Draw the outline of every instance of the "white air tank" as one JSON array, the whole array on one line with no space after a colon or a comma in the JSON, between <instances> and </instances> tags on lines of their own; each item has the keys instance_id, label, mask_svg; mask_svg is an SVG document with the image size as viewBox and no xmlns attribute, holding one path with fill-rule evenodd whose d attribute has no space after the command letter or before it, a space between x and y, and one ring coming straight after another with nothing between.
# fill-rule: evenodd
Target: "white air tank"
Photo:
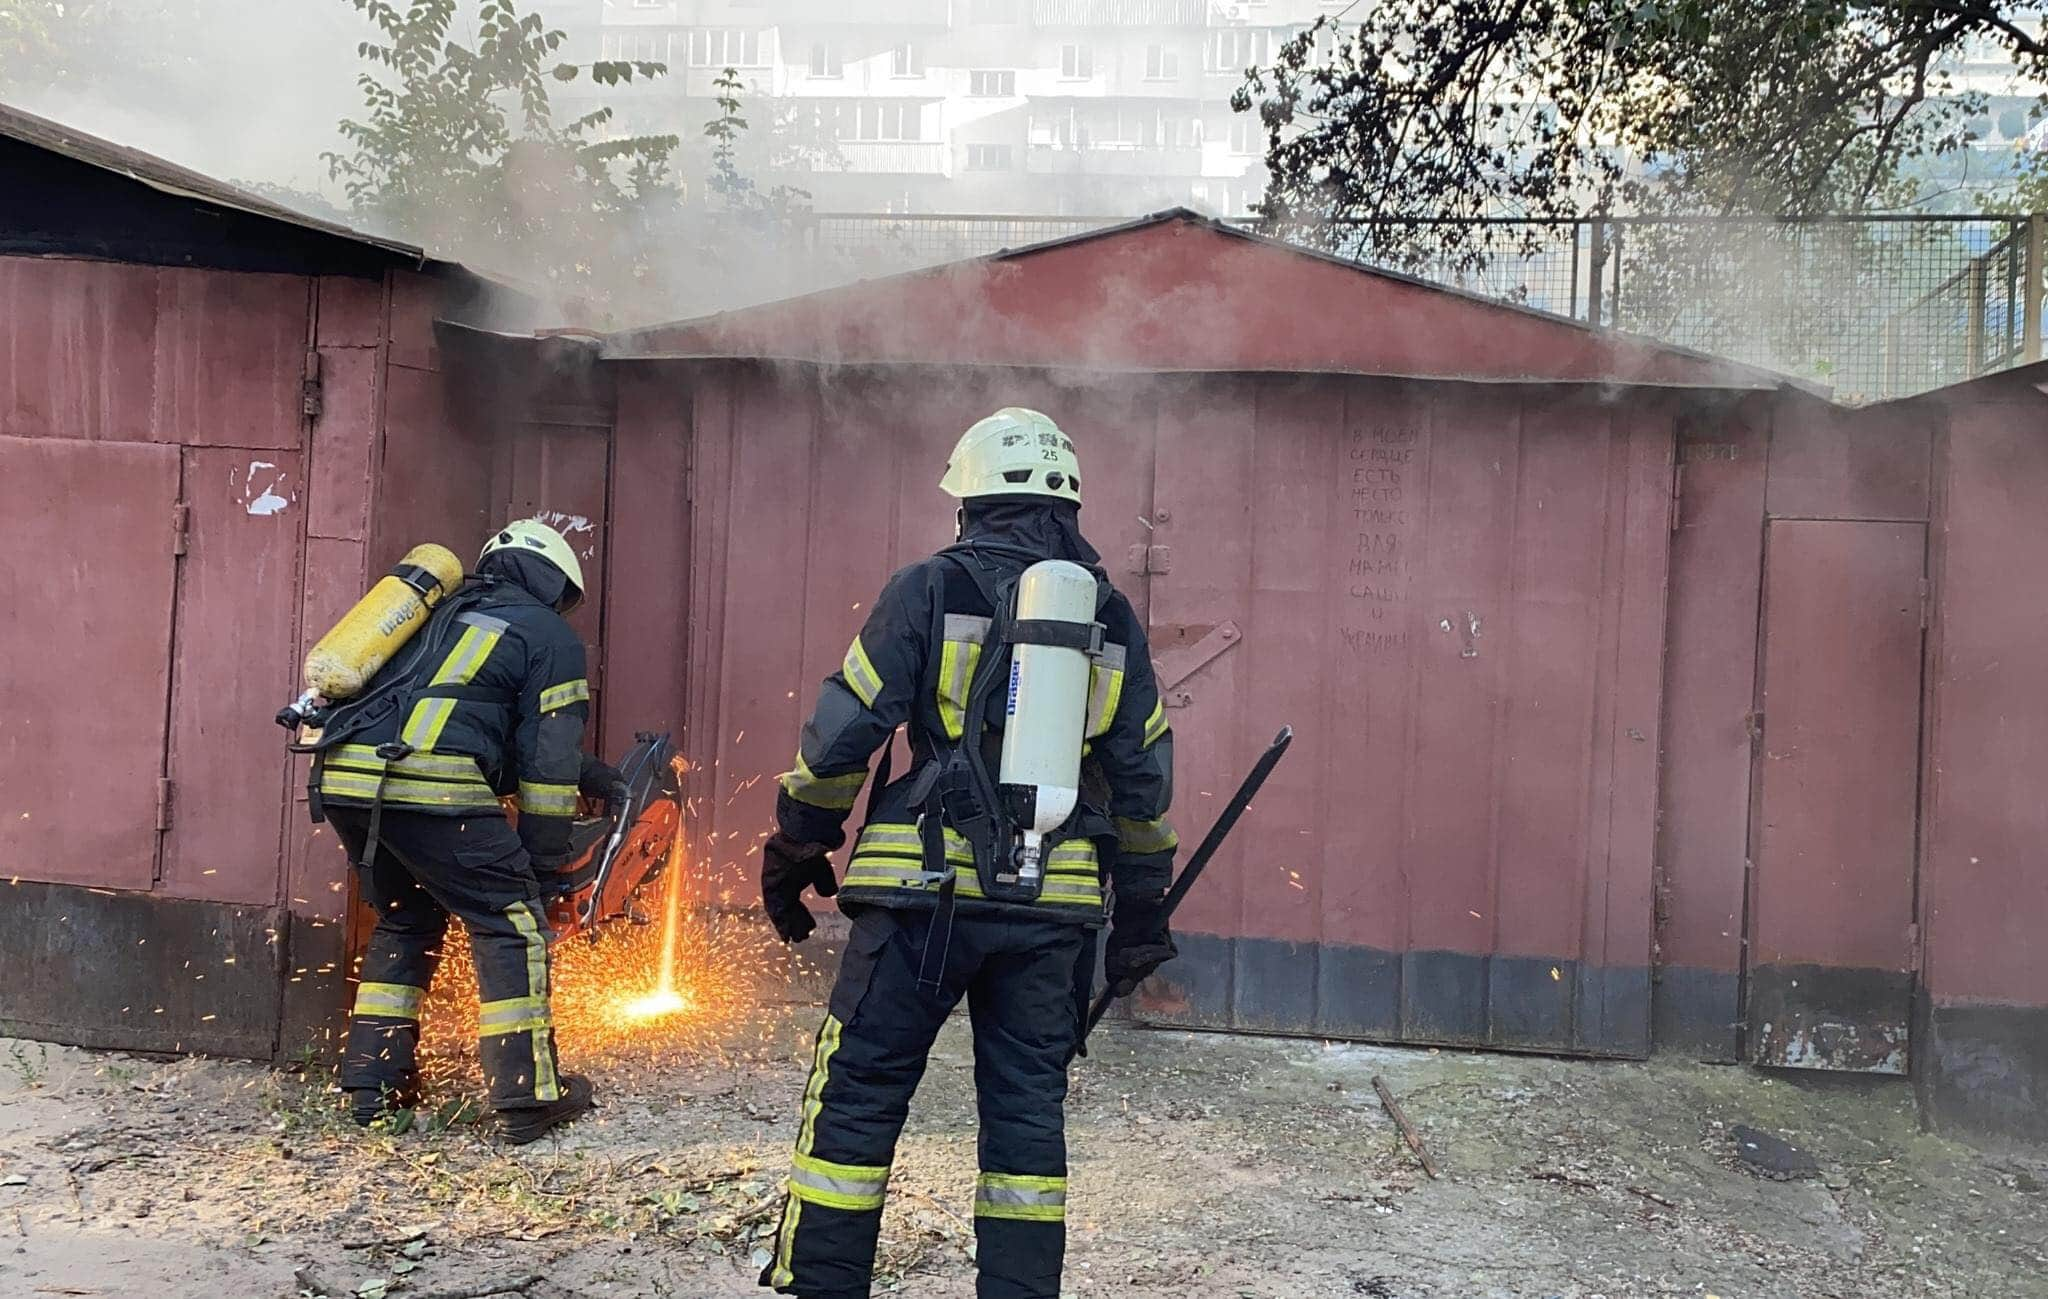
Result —
<instances>
[{"instance_id":1,"label":"white air tank","mask_svg":"<svg viewBox=\"0 0 2048 1299\"><path fill-rule=\"evenodd\" d=\"M1022 822L1023 847L1018 866L1020 883L1035 883L1042 874L1043 836L1063 824L1074 811L1079 797L1080 766L1092 664L1089 654L1078 648L1040 644L1017 644L1014 649L1009 682L999 780L1003 785L1032 787L1030 814ZM1052 621L1076 624L1085 630L1094 624L1098 581L1088 569L1071 562L1054 560L1036 563L1022 573L1017 589L1015 617L1020 621Z\"/></svg>"}]
</instances>

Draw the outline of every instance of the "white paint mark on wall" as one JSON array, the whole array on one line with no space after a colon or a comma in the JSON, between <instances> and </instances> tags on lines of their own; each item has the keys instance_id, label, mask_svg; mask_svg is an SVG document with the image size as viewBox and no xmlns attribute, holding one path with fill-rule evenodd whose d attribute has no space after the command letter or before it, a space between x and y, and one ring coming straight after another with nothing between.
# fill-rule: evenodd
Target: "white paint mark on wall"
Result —
<instances>
[{"instance_id":1,"label":"white paint mark on wall","mask_svg":"<svg viewBox=\"0 0 2048 1299\"><path fill-rule=\"evenodd\" d=\"M584 515L547 510L539 510L531 517L536 521L546 524L564 535L581 559L593 561L595 554L595 524ZM590 544L577 548L573 539L577 533L591 533Z\"/></svg>"},{"instance_id":2,"label":"white paint mark on wall","mask_svg":"<svg viewBox=\"0 0 2048 1299\"><path fill-rule=\"evenodd\" d=\"M266 516L278 514L288 506L289 500L278 491L286 485L287 475L281 472L271 473L279 468L274 462L251 460L242 487L242 499L247 513L254 516ZM270 479L259 491L257 486L259 475Z\"/></svg>"}]
</instances>

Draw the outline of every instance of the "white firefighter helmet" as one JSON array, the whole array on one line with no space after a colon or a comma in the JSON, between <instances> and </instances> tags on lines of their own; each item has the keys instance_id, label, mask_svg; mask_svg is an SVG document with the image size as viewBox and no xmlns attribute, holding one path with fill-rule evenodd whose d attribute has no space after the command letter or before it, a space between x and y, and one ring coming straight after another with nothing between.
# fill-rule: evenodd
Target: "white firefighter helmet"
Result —
<instances>
[{"instance_id":1,"label":"white firefighter helmet","mask_svg":"<svg viewBox=\"0 0 2048 1299\"><path fill-rule=\"evenodd\" d=\"M1079 466L1072 441L1049 416L1029 408L1005 407L972 425L955 445L940 487L952 496L962 499L1001 495L1037 495L1080 503Z\"/></svg>"},{"instance_id":2,"label":"white firefighter helmet","mask_svg":"<svg viewBox=\"0 0 2048 1299\"><path fill-rule=\"evenodd\" d=\"M482 549L480 560L500 550L515 550L534 554L563 573L571 586L574 600L580 600L586 589L579 559L566 539L555 529L534 519L519 519L511 522L490 537Z\"/></svg>"}]
</instances>

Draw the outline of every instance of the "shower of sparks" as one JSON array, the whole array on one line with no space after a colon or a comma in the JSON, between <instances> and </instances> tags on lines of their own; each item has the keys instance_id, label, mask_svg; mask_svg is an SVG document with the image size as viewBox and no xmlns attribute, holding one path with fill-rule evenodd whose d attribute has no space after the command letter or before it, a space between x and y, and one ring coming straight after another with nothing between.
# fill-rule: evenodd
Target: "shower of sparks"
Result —
<instances>
[{"instance_id":1,"label":"shower of sparks","mask_svg":"<svg viewBox=\"0 0 2048 1299\"><path fill-rule=\"evenodd\" d=\"M763 988L786 985L791 959L759 918L738 904L731 887L714 890L713 874L691 850L685 821L678 829L661 877L646 892L661 891L658 923L610 922L599 928L595 943L582 934L561 939L551 947L552 1009L564 1069L602 1068L609 1076L623 1067L748 1054L748 1042L778 1050L778 1016L763 1013ZM472 960L466 932L452 924L423 1017L422 1068L430 1084L466 1086L475 1080L477 1004Z\"/></svg>"}]
</instances>

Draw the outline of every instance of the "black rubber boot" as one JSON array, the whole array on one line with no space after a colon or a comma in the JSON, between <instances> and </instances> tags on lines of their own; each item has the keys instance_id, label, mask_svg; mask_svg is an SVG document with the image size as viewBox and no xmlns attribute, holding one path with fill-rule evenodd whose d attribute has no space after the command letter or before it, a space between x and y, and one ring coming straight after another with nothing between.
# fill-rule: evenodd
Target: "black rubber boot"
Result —
<instances>
[{"instance_id":1,"label":"black rubber boot","mask_svg":"<svg viewBox=\"0 0 2048 1299\"><path fill-rule=\"evenodd\" d=\"M395 1088L355 1088L348 1091L351 1118L357 1126L367 1128L385 1115L398 1110L416 1108L421 1097L416 1086L404 1086Z\"/></svg>"},{"instance_id":2,"label":"black rubber boot","mask_svg":"<svg viewBox=\"0 0 2048 1299\"><path fill-rule=\"evenodd\" d=\"M560 1099L548 1105L499 1111L503 1139L509 1144L520 1145L531 1143L552 1130L570 1122L594 1108L594 1089L589 1079L581 1075L565 1074L561 1076L562 1092Z\"/></svg>"}]
</instances>

